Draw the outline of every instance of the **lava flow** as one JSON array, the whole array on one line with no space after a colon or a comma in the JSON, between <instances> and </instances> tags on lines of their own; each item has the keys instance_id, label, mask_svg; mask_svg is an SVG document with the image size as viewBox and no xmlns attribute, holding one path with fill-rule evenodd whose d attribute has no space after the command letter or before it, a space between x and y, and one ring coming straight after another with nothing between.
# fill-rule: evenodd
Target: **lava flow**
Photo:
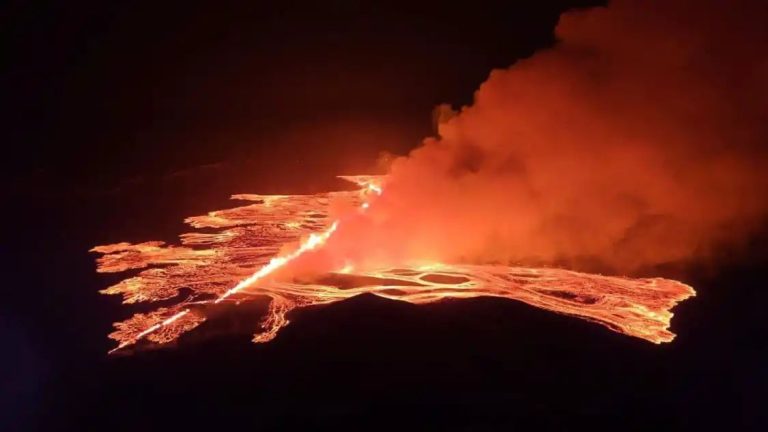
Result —
<instances>
[{"instance_id":1,"label":"lava flow","mask_svg":"<svg viewBox=\"0 0 768 432\"><path fill-rule=\"evenodd\" d=\"M696 293L691 287L676 281L658 278L638 279L586 274L562 269L435 263L404 264L389 268L355 270L350 264L324 276L307 281L275 277L275 272L308 252L322 247L335 232L341 221L330 219L329 208L332 202L343 201L363 212L368 211L370 202L382 193L381 178L373 176L348 176L343 178L359 185L362 189L309 195L236 195L232 198L253 202L248 205L188 218L186 222L196 228L207 228L215 231L182 234L180 246L165 246L162 242L120 243L95 247L92 251L104 254L98 260L98 271L105 273L142 269L139 273L105 289L101 293L122 295L124 303L171 301L181 296L180 290L187 288L191 293L171 306L159 308L149 313L137 313L127 320L115 324L116 330L109 335L119 343L115 351L145 340L160 344L172 341L205 321L207 308L225 301L237 303L250 299L269 297L269 310L253 340L257 342L270 341L288 322L286 315L291 310L305 306L330 303L366 293L416 304L429 303L443 299L488 296L515 299L537 307L599 323L612 330L656 343L671 341L675 335L669 331L672 306ZM288 253L283 248L291 244L298 244Z\"/></svg>"}]
</instances>

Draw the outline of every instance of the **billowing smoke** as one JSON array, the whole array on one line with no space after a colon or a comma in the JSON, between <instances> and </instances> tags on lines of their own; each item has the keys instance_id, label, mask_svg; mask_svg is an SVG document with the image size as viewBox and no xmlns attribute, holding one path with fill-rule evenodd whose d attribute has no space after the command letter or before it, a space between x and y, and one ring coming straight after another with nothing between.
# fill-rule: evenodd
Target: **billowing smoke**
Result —
<instances>
[{"instance_id":1,"label":"billowing smoke","mask_svg":"<svg viewBox=\"0 0 768 432\"><path fill-rule=\"evenodd\" d=\"M503 70L494 70L476 92L473 104L454 114L444 106L435 111L440 136L429 138L407 156L393 161L385 191L366 214L343 223L328 248L339 259L374 263L425 260L551 264L583 268L596 265L627 273L657 265L703 259L720 249L737 245L763 224L768 208L768 157L768 18L766 2L671 1L621 0L602 8L564 13L556 29L557 45Z\"/></svg>"}]
</instances>

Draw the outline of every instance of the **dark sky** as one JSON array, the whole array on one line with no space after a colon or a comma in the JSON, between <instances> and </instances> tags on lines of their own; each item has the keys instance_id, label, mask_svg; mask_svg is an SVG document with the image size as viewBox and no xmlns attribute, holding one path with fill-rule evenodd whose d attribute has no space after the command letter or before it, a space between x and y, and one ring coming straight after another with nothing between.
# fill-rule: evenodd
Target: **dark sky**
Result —
<instances>
[{"instance_id":1,"label":"dark sky","mask_svg":"<svg viewBox=\"0 0 768 432\"><path fill-rule=\"evenodd\" d=\"M119 241L171 240L183 230L182 217L225 206L229 194L320 191L333 186L332 176L370 170L381 151L405 153L431 132L431 109L439 103L469 104L474 91L493 68L504 67L553 42L552 31L561 10L601 2L542 0L479 4L460 2L311 2L11 2L0 9L2 136L3 239L0 248L5 299L0 303L0 332L7 354L0 362L0 430L146 430L232 426L260 430L369 429L366 425L403 429L509 430L519 425L568 430L572 425L631 424L672 430L712 424L746 431L755 425L766 378L757 354L765 340L751 319L762 311L765 275L761 258L686 282L696 285L700 297L678 308L680 341L661 348L606 332L602 328L514 303L484 299L419 308L368 297L300 314L272 346L249 344L255 310L218 324L228 335L184 342L177 348L115 359L106 357L109 327L125 313L116 300L96 293L113 280L95 273L90 246ZM721 287L740 285L740 295Z\"/></svg>"},{"instance_id":2,"label":"dark sky","mask_svg":"<svg viewBox=\"0 0 768 432\"><path fill-rule=\"evenodd\" d=\"M493 68L504 67L552 42L552 28L564 6L594 3L585 1L549 2L532 1L467 6L450 2L358 4L354 2L259 2L190 4L170 2L55 2L48 6L24 1L5 9L3 42L10 45L7 67L3 68L4 102L9 105L4 120L12 133L10 137L22 154L7 171L23 177L32 169L42 169L53 178L76 178L85 185L112 183L125 176L154 173L243 158L268 159L271 171L319 165L350 171L364 168L382 149L403 153L431 131L430 109L443 102L459 105L471 102L473 92Z\"/></svg>"}]
</instances>

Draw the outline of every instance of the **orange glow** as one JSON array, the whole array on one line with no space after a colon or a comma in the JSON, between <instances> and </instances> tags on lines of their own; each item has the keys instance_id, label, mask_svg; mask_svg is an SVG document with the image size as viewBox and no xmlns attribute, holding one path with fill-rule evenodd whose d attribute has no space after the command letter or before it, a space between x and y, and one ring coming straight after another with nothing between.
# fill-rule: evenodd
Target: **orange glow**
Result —
<instances>
[{"instance_id":1,"label":"orange glow","mask_svg":"<svg viewBox=\"0 0 768 432\"><path fill-rule=\"evenodd\" d=\"M280 329L288 324L287 312L304 306L331 303L365 293L416 304L430 303L444 299L489 296L518 300L537 307L599 323L615 331L657 343L672 341L674 334L669 331L672 306L696 293L691 287L679 282L659 278L639 279L593 275L552 268L530 268L493 265L472 265L429 262L406 262L379 267L363 266L348 260L333 266L335 272L316 273L309 278L298 278L292 266L302 266L314 258L308 256L323 249L346 219L330 217L332 203L343 202L365 213L382 193L382 178L371 176L342 177L359 185L360 190L309 195L266 196L260 195L237 195L232 198L253 201L251 205L212 212L204 216L188 218L187 223L197 228L217 228L217 232L183 234L181 247L164 246L159 242L136 244L123 243L96 247L91 250L103 254L98 261L98 272L111 272L145 268L138 274L102 291L106 294L121 294L125 303L152 302L177 297L181 288L192 289L192 295L173 306L134 316L115 325L116 331L109 335L119 343L113 352L145 340L160 344L172 341L205 321L205 308L226 301L236 302L265 297L270 299L269 309L253 342L265 342L274 338ZM289 244L299 244L289 251L284 248Z\"/></svg>"}]
</instances>

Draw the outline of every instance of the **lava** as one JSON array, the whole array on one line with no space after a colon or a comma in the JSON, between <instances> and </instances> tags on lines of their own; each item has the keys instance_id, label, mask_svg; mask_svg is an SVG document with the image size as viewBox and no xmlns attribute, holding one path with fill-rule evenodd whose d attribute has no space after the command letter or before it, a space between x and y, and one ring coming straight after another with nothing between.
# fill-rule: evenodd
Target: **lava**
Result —
<instances>
[{"instance_id":1,"label":"lava","mask_svg":"<svg viewBox=\"0 0 768 432\"><path fill-rule=\"evenodd\" d=\"M141 269L137 274L101 291L106 294L122 295L124 303L149 303L180 298L182 288L190 291L189 297L147 313L137 313L127 320L115 324L116 330L109 336L119 343L111 352L133 345L143 340L159 344L170 342L204 322L207 308L226 301L238 302L265 297L270 299L269 309L252 341L268 342L288 323L287 315L291 310L311 305L332 303L365 293L416 304L423 304L450 298L489 296L518 300L536 307L598 323L614 331L655 343L670 342L675 336L669 329L673 306L696 293L691 287L680 282L659 278L638 279L580 273L563 269L444 263L405 263L392 267L357 270L351 262L323 277L304 280L274 276L276 272L310 251L321 249L336 231L341 221L330 217L330 205L341 200L366 213L375 197L382 194L382 178L374 176L347 176L342 178L360 186L359 190L333 192L310 195L234 195L233 199L249 201L248 205L189 218L185 221L195 228L215 229L210 232L194 232L181 235L181 246L166 246L162 242L122 243L94 247L91 251L103 254L97 261L97 271L107 273ZM285 246L297 243L288 253Z\"/></svg>"}]
</instances>

